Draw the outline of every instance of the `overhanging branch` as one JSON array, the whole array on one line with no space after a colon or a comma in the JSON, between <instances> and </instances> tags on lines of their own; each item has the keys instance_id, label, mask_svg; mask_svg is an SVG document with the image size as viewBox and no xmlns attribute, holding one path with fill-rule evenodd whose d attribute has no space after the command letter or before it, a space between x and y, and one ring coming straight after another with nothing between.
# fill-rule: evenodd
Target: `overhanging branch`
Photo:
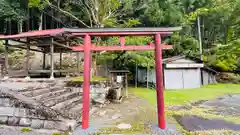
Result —
<instances>
[{"instance_id":1,"label":"overhanging branch","mask_svg":"<svg viewBox=\"0 0 240 135\"><path fill-rule=\"evenodd\" d=\"M90 26L89 26L81 20L77 18L77 17L70 13L64 10L63 10L60 8L54 5L47 0L46 0L47 4L52 8L56 10L61 12L62 13L71 17L82 24L88 28L90 28Z\"/></svg>"}]
</instances>

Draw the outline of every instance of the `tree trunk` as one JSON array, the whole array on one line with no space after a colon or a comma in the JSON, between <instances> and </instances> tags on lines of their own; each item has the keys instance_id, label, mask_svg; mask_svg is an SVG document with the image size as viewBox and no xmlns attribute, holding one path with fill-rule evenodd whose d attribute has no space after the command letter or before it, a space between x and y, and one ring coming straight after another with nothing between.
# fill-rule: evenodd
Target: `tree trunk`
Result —
<instances>
[{"instance_id":1,"label":"tree trunk","mask_svg":"<svg viewBox=\"0 0 240 135\"><path fill-rule=\"evenodd\" d=\"M42 30L43 20L43 12L41 12L39 25L39 30Z\"/></svg>"},{"instance_id":2,"label":"tree trunk","mask_svg":"<svg viewBox=\"0 0 240 135\"><path fill-rule=\"evenodd\" d=\"M21 33L22 33L22 26L23 22L22 19L18 22L18 32Z\"/></svg>"}]
</instances>

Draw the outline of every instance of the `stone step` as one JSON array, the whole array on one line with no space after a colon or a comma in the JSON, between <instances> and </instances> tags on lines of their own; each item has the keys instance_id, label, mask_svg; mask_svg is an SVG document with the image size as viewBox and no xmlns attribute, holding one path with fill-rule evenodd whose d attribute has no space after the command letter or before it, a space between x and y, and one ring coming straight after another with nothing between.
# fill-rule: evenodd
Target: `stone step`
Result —
<instances>
[{"instance_id":1,"label":"stone step","mask_svg":"<svg viewBox=\"0 0 240 135\"><path fill-rule=\"evenodd\" d=\"M70 114L69 112L69 115L74 118L79 120L82 115L82 111L83 105L81 104L79 104L69 110Z\"/></svg>"},{"instance_id":2,"label":"stone step","mask_svg":"<svg viewBox=\"0 0 240 135\"><path fill-rule=\"evenodd\" d=\"M77 96L77 97L70 99L66 100L63 102L59 103L54 106L50 107L53 109L59 111L64 110L66 106L68 106L75 102L76 102L82 99L82 96Z\"/></svg>"},{"instance_id":3,"label":"stone step","mask_svg":"<svg viewBox=\"0 0 240 135\"><path fill-rule=\"evenodd\" d=\"M29 97L33 97L44 94L45 93L54 92L55 91L62 90L62 87L60 86L56 86L54 87L42 89L38 89L33 91L22 92L22 94Z\"/></svg>"},{"instance_id":4,"label":"stone step","mask_svg":"<svg viewBox=\"0 0 240 135\"><path fill-rule=\"evenodd\" d=\"M32 86L22 89L18 90L18 92L23 92L34 91L40 89L44 89L52 87L56 85L55 83L47 84L43 84L39 83L34 86Z\"/></svg>"},{"instance_id":5,"label":"stone step","mask_svg":"<svg viewBox=\"0 0 240 135\"><path fill-rule=\"evenodd\" d=\"M65 90L65 93L58 96L50 97L52 98L43 99L41 102L46 106L51 107L61 103L69 100L70 99L76 98L77 97L81 97L82 95L82 93L77 92L79 91L74 91L66 92ZM73 106L71 105L73 104L69 105L69 106Z\"/></svg>"},{"instance_id":6,"label":"stone step","mask_svg":"<svg viewBox=\"0 0 240 135\"><path fill-rule=\"evenodd\" d=\"M66 93L72 92L72 89L68 88L65 88L57 91L46 93L44 93L44 94L33 97L35 100L40 101L47 101L52 99L53 97L54 99L61 95L65 94Z\"/></svg>"},{"instance_id":7,"label":"stone step","mask_svg":"<svg viewBox=\"0 0 240 135\"><path fill-rule=\"evenodd\" d=\"M40 113L42 116L55 119L56 118L60 120L62 120L64 121L70 118L68 116L60 115L60 113L59 112L48 107L44 106L39 102L30 97L27 97L16 91L13 91L9 89L0 89L0 93L4 93L8 96L11 97L12 102L13 102L18 105L22 105L32 109L35 110L36 113Z\"/></svg>"}]
</instances>

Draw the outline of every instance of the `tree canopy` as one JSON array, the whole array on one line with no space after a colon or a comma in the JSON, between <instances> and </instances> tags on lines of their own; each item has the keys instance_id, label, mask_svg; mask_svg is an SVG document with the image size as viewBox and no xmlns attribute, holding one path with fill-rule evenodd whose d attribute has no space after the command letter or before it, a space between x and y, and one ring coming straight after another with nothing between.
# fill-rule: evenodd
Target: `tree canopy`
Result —
<instances>
[{"instance_id":1,"label":"tree canopy","mask_svg":"<svg viewBox=\"0 0 240 135\"><path fill-rule=\"evenodd\" d=\"M175 34L170 38L163 39L165 40L163 41L174 45L174 49L165 51L163 57L167 57L184 54L196 57L201 57L198 35L198 31L197 18L199 18L201 26L200 26L202 41L203 59L206 64L221 71L231 71L239 67L240 35L240 17L238 16L240 13L240 0L0 0L0 17L3 20L9 20L18 22L32 18L27 13L30 8L34 14L30 14L35 17L35 19L39 26L37 29L43 29L44 13L53 19L51 21L45 20L45 22L50 22L54 21L62 25L51 24L52 28L59 27L145 27L159 27L182 26L183 30ZM116 62L119 67L132 68L136 63L144 67L149 67L154 66L154 56L152 52L114 52L110 53L104 53L98 59L98 63L111 60ZM129 37L126 43L133 44L137 44L141 45L149 43L152 39L145 37ZM118 42L117 37L98 40L103 44L107 42L109 43Z\"/></svg>"}]
</instances>

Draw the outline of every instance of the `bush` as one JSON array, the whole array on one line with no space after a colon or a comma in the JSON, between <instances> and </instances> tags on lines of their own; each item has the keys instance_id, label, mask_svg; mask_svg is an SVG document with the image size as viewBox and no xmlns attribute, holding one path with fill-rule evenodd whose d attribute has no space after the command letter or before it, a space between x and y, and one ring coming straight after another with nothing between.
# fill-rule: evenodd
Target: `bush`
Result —
<instances>
[{"instance_id":1,"label":"bush","mask_svg":"<svg viewBox=\"0 0 240 135\"><path fill-rule=\"evenodd\" d=\"M225 73L219 73L221 74L217 75L217 81L220 83L231 83L240 84L240 75L232 73L228 73L224 72Z\"/></svg>"}]
</instances>

